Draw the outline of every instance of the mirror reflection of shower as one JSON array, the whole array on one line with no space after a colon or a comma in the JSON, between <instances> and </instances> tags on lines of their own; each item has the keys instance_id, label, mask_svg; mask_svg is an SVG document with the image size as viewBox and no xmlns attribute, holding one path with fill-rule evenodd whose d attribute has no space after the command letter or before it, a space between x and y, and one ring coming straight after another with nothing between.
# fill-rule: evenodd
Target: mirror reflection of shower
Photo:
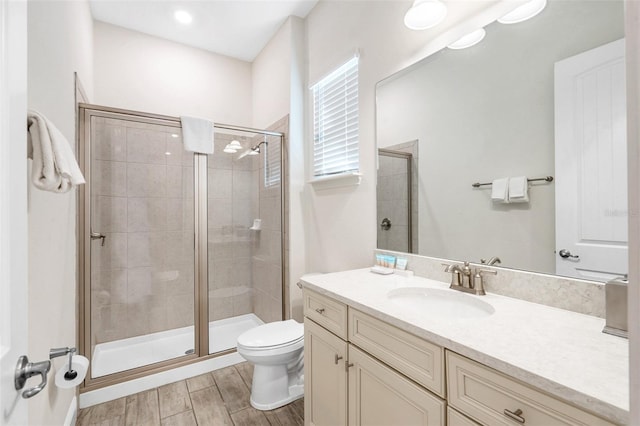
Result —
<instances>
[{"instance_id":1,"label":"mirror reflection of shower","mask_svg":"<svg viewBox=\"0 0 640 426\"><path fill-rule=\"evenodd\" d=\"M418 210L418 201L417 184L418 180L416 162L417 164L418 146L417 141L399 144L378 150L377 199L377 238L378 248L389 250L413 253L417 252L418 246L417 218Z\"/></svg>"}]
</instances>

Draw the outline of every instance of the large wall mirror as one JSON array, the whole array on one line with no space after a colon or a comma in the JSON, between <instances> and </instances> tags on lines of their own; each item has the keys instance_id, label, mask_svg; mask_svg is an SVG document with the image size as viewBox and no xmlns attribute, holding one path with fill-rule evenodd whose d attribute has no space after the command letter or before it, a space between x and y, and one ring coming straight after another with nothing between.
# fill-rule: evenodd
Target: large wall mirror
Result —
<instances>
[{"instance_id":1,"label":"large wall mirror","mask_svg":"<svg viewBox=\"0 0 640 426\"><path fill-rule=\"evenodd\" d=\"M378 84L376 94L378 161L378 248L472 262L499 257L499 266L599 281L627 274L626 125L624 67L624 2L617 0L572 1L549 0L546 9L530 20L509 26L495 22L487 26L484 41L464 50L444 49ZM516 197L518 178L527 177L526 196ZM511 202L500 187L504 183L511 189Z\"/></svg>"}]
</instances>

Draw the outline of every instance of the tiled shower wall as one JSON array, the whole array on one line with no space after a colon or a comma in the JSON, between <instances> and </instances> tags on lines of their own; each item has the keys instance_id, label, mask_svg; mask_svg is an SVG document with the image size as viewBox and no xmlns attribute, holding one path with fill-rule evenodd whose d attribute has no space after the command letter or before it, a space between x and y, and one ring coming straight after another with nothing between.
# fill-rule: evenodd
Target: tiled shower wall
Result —
<instances>
[{"instance_id":1,"label":"tiled shower wall","mask_svg":"<svg viewBox=\"0 0 640 426\"><path fill-rule=\"evenodd\" d=\"M241 315L253 312L251 275L252 251L254 232L249 230L253 220L257 215L257 173L255 173L259 156L246 156L239 158L242 151L232 154L222 152L225 146L233 140L238 140L246 151L255 143L250 137L216 133L214 139L214 154L208 156L208 237L209 289L209 320L213 321Z\"/></svg>"},{"instance_id":2,"label":"tiled shower wall","mask_svg":"<svg viewBox=\"0 0 640 426\"><path fill-rule=\"evenodd\" d=\"M92 345L190 325L194 322L193 175L193 154L184 152L179 129L130 121L94 117L92 122L91 203L91 230L106 235L104 247L99 239L91 242L91 305Z\"/></svg>"}]
</instances>

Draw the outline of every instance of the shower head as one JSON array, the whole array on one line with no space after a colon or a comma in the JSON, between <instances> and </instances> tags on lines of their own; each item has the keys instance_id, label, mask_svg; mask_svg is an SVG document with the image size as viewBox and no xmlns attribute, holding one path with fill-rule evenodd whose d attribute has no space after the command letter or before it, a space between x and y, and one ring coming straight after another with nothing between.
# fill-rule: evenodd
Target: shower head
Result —
<instances>
[{"instance_id":1,"label":"shower head","mask_svg":"<svg viewBox=\"0 0 640 426\"><path fill-rule=\"evenodd\" d=\"M264 144L268 144L268 143L265 139L265 141L259 143L253 147L251 149L248 155L258 155L260 152L260 146Z\"/></svg>"}]
</instances>

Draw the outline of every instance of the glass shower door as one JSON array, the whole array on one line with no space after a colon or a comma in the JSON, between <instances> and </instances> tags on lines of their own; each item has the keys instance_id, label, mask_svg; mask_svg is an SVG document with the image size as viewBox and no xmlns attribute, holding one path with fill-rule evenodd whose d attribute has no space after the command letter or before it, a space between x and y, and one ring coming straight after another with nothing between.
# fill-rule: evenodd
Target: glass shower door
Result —
<instances>
[{"instance_id":1,"label":"glass shower door","mask_svg":"<svg viewBox=\"0 0 640 426\"><path fill-rule=\"evenodd\" d=\"M215 136L214 154L208 156L207 172L208 178L207 192L208 210L208 300L209 354L235 350L238 336L245 331L264 323L282 319L282 220L281 175L281 137L247 131L220 130Z\"/></svg>"},{"instance_id":2,"label":"glass shower door","mask_svg":"<svg viewBox=\"0 0 640 426\"><path fill-rule=\"evenodd\" d=\"M90 119L90 233L90 342L92 361L91 377L96 378L192 354L195 347L194 320L195 281L194 274L195 257L194 240L194 161L192 153L184 151L179 127L174 123L128 115L97 112Z\"/></svg>"}]
</instances>

